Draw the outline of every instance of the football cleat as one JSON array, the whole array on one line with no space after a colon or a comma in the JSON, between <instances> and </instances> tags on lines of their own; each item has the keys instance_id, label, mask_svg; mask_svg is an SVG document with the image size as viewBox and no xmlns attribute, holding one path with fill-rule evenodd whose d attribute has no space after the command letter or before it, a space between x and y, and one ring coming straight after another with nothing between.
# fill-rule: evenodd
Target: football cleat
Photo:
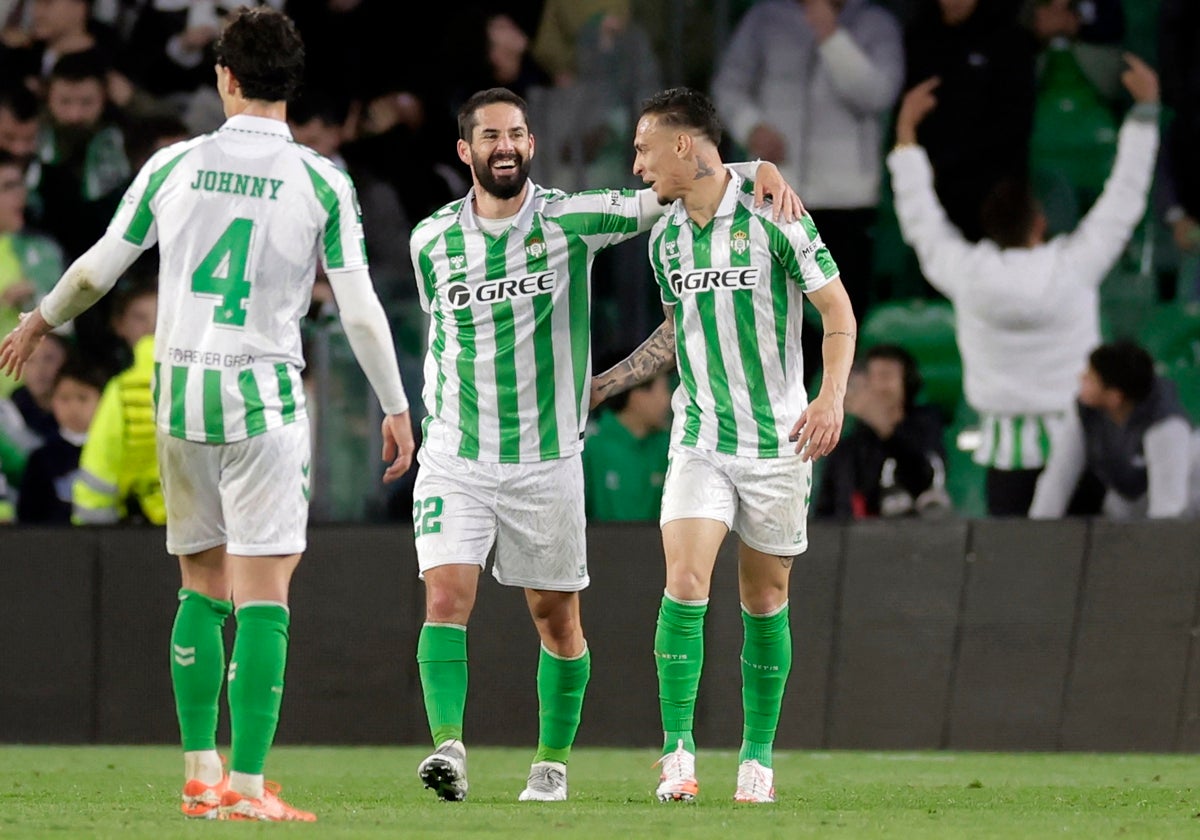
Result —
<instances>
[{"instance_id":1,"label":"football cleat","mask_svg":"<svg viewBox=\"0 0 1200 840\"><path fill-rule=\"evenodd\" d=\"M447 740L437 747L435 751L421 762L418 767L418 775L427 788L432 789L439 798L448 801L464 801L467 795L468 785L466 774L466 752L465 747L460 740Z\"/></svg>"},{"instance_id":2,"label":"football cleat","mask_svg":"<svg viewBox=\"0 0 1200 840\"><path fill-rule=\"evenodd\" d=\"M318 818L313 814L293 807L278 797L280 787L277 783L269 781L264 784L263 795L257 798L249 797L228 788L222 796L220 808L220 819L248 821L291 821L314 822Z\"/></svg>"},{"instance_id":3,"label":"football cleat","mask_svg":"<svg viewBox=\"0 0 1200 840\"><path fill-rule=\"evenodd\" d=\"M210 785L196 779L188 780L183 787L181 808L182 812L186 817L194 819L218 819L221 799L228 787L229 776L225 773L216 784Z\"/></svg>"},{"instance_id":4,"label":"football cleat","mask_svg":"<svg viewBox=\"0 0 1200 840\"><path fill-rule=\"evenodd\" d=\"M656 764L661 766L660 781L656 791L657 798L662 802L675 801L693 801L698 794L698 784L695 772L695 755L685 750L681 738L675 750L662 756Z\"/></svg>"},{"instance_id":5,"label":"football cleat","mask_svg":"<svg viewBox=\"0 0 1200 840\"><path fill-rule=\"evenodd\" d=\"M740 764L737 777L737 787L734 797L734 802L745 803L772 803L776 801L773 783L773 769L762 766L757 760L747 760Z\"/></svg>"},{"instance_id":6,"label":"football cleat","mask_svg":"<svg viewBox=\"0 0 1200 840\"><path fill-rule=\"evenodd\" d=\"M566 764L549 761L541 761L532 764L525 790L519 796L519 801L565 801L568 797L568 792L566 776Z\"/></svg>"}]
</instances>

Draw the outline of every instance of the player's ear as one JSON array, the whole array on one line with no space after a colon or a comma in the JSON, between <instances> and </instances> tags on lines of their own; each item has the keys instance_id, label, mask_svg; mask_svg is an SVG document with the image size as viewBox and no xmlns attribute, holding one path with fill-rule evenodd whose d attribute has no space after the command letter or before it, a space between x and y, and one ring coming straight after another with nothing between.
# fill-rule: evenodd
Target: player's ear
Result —
<instances>
[{"instance_id":1,"label":"player's ear","mask_svg":"<svg viewBox=\"0 0 1200 840\"><path fill-rule=\"evenodd\" d=\"M688 132L682 132L677 135L676 146L676 152L678 156L685 159L691 155L693 147L693 138Z\"/></svg>"},{"instance_id":2,"label":"player's ear","mask_svg":"<svg viewBox=\"0 0 1200 840\"><path fill-rule=\"evenodd\" d=\"M472 164L470 148L468 143L465 140L459 139L456 146L459 160L468 166Z\"/></svg>"},{"instance_id":3,"label":"player's ear","mask_svg":"<svg viewBox=\"0 0 1200 840\"><path fill-rule=\"evenodd\" d=\"M528 159L532 159L535 154L535 147L536 145L534 136L531 132L528 137L529 150Z\"/></svg>"}]
</instances>

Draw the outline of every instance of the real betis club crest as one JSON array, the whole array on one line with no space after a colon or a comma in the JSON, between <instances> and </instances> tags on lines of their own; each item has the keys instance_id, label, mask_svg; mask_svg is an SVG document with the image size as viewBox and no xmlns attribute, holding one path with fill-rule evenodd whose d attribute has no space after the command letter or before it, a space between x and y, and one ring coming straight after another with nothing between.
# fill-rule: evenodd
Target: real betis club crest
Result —
<instances>
[{"instance_id":1,"label":"real betis club crest","mask_svg":"<svg viewBox=\"0 0 1200 840\"><path fill-rule=\"evenodd\" d=\"M533 259L542 259L547 254L547 248L543 240L534 238L527 241L525 248L528 258Z\"/></svg>"},{"instance_id":2,"label":"real betis club crest","mask_svg":"<svg viewBox=\"0 0 1200 840\"><path fill-rule=\"evenodd\" d=\"M749 239L747 231L737 230L732 235L731 248L736 254L741 255L745 253L749 248Z\"/></svg>"}]
</instances>

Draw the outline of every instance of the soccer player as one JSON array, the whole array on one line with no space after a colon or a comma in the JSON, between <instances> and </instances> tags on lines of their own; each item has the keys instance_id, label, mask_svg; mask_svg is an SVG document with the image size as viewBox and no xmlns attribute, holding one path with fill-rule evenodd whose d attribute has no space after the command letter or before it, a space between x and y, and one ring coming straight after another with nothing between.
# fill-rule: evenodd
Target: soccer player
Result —
<instances>
[{"instance_id":1,"label":"soccer player","mask_svg":"<svg viewBox=\"0 0 1200 840\"><path fill-rule=\"evenodd\" d=\"M278 723L288 641L290 580L305 547L309 489L310 437L301 381L300 319L309 306L318 257L329 277L351 347L384 408L385 482L406 472L414 449L410 419L388 324L372 286L352 182L326 159L293 142L286 121L286 102L300 84L304 58L302 39L286 15L261 7L232 14L216 46L216 82L228 119L218 131L166 147L152 156L132 183L105 235L70 266L54 289L0 345L0 367L16 374L46 331L77 316L102 297L142 251L159 242L160 267L154 374L159 459L167 511L167 548L179 556L183 582L171 642L173 682L185 761L182 811L189 817L276 821L316 819L280 800L274 783L264 783L263 768ZM238 626L227 675L233 747L227 776L214 744L224 669L222 626L232 612Z\"/></svg>"},{"instance_id":2,"label":"soccer player","mask_svg":"<svg viewBox=\"0 0 1200 840\"><path fill-rule=\"evenodd\" d=\"M716 554L730 529L739 534L739 587L744 627L742 658L744 725L735 801L774 802L772 747L792 656L787 594L792 562L807 548L806 527L813 461L834 450L843 424L843 400L854 353L856 322L836 266L809 217L781 225L749 200L754 185L722 167L718 151L722 127L707 96L677 87L647 100L636 128L634 170L670 208L650 234L650 256L668 317L643 345L592 383L593 405L677 363L680 383L674 395L672 441L660 519L666 564L666 582L654 644L665 738L658 798L663 801L693 800L697 794L693 716L703 659L703 627ZM800 346L803 294L818 308L823 326L823 380L816 399L806 402Z\"/></svg>"},{"instance_id":3,"label":"soccer player","mask_svg":"<svg viewBox=\"0 0 1200 840\"><path fill-rule=\"evenodd\" d=\"M459 111L458 156L472 172L472 191L418 223L410 240L422 306L431 316L423 398L427 411L414 491L414 531L420 571L426 587L426 619L419 636L417 658L435 752L419 764L418 776L444 800L463 800L468 790L462 731L467 687L467 625L475 600L479 576L493 544L497 546L492 574L502 584L522 588L542 645L538 669L539 741L522 800L551 801L567 799L566 764L579 722L591 662L580 621L579 592L588 585L581 452L590 377L590 269L597 252L648 230L663 211L652 191L612 190L568 194L539 187L527 178L535 149L524 100L507 89L493 88L474 94ZM760 187L797 217L803 208L771 164Z\"/></svg>"}]
</instances>

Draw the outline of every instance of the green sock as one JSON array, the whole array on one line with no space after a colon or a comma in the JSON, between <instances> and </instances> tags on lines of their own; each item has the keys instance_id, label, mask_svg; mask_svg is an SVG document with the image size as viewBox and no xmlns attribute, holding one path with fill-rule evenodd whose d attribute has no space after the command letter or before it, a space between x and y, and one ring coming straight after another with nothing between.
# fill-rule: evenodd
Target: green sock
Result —
<instances>
[{"instance_id":1,"label":"green sock","mask_svg":"<svg viewBox=\"0 0 1200 840\"><path fill-rule=\"evenodd\" d=\"M555 656L542 646L537 675L537 686L539 701L539 741L534 761L550 761L566 763L580 722L585 691L590 675L590 651L585 648L583 654L573 659L565 659Z\"/></svg>"},{"instance_id":2,"label":"green sock","mask_svg":"<svg viewBox=\"0 0 1200 840\"><path fill-rule=\"evenodd\" d=\"M417 655L427 717L435 746L451 739L461 740L468 682L466 627L425 623L420 632Z\"/></svg>"},{"instance_id":3,"label":"green sock","mask_svg":"<svg viewBox=\"0 0 1200 840\"><path fill-rule=\"evenodd\" d=\"M223 624L232 611L232 602L213 599L192 590L180 589L179 604L171 636L172 653L171 674L183 751L200 751L215 750L221 686L224 678L225 656Z\"/></svg>"},{"instance_id":4,"label":"green sock","mask_svg":"<svg viewBox=\"0 0 1200 840\"><path fill-rule=\"evenodd\" d=\"M665 594L661 603L654 646L659 685L660 708L664 732L664 754L675 750L680 740L687 751L695 753L695 743L693 733L695 705L702 668L704 650L703 627L708 603L698 604L682 603Z\"/></svg>"},{"instance_id":5,"label":"green sock","mask_svg":"<svg viewBox=\"0 0 1200 840\"><path fill-rule=\"evenodd\" d=\"M789 608L787 603L775 613L765 616L753 616L743 610L744 638L742 657L744 724L743 742L738 761L757 760L765 767L772 767L772 747L778 724L784 690L792 661L792 646L789 619Z\"/></svg>"},{"instance_id":6,"label":"green sock","mask_svg":"<svg viewBox=\"0 0 1200 840\"><path fill-rule=\"evenodd\" d=\"M283 690L288 640L289 613L282 604L257 603L239 607L236 612L237 629L229 671L228 688L232 742L231 770L242 774L261 775L277 727Z\"/></svg>"}]
</instances>

